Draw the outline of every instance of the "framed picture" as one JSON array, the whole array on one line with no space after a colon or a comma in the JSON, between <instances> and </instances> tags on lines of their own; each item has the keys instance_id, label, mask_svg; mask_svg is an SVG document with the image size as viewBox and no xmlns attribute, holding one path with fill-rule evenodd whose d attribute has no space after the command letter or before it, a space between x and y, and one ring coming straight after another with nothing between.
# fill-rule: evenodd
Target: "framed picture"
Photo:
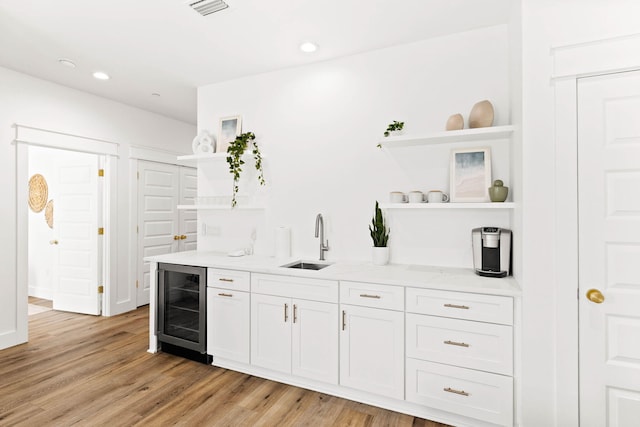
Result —
<instances>
[{"instance_id":1,"label":"framed picture","mask_svg":"<svg viewBox=\"0 0 640 427\"><path fill-rule=\"evenodd\" d=\"M451 153L450 180L450 198L452 202L489 202L488 189L491 185L491 159L490 148L484 147L482 148L454 149Z\"/></svg>"},{"instance_id":2,"label":"framed picture","mask_svg":"<svg viewBox=\"0 0 640 427\"><path fill-rule=\"evenodd\" d=\"M231 116L229 117L225 117L220 119L220 123L219 127L218 138L216 149L217 152L226 152L228 147L231 142L235 140L236 136L241 135L241 116Z\"/></svg>"}]
</instances>

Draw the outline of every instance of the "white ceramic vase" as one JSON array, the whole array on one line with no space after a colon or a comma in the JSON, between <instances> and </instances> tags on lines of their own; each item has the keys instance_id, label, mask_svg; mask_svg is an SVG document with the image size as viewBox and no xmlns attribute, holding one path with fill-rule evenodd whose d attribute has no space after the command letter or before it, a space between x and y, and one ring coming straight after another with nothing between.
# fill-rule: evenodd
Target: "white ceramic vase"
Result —
<instances>
[{"instance_id":1,"label":"white ceramic vase","mask_svg":"<svg viewBox=\"0 0 640 427\"><path fill-rule=\"evenodd\" d=\"M372 247L372 263L375 265L386 265L389 260L389 247Z\"/></svg>"}]
</instances>

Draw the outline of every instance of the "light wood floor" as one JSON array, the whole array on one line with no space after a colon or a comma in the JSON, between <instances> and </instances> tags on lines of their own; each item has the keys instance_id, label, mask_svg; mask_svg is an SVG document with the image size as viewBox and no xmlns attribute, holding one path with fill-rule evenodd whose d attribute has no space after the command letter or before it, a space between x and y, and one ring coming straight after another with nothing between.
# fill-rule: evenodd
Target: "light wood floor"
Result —
<instances>
[{"instance_id":1,"label":"light wood floor","mask_svg":"<svg viewBox=\"0 0 640 427\"><path fill-rule=\"evenodd\" d=\"M50 311L30 316L29 343L0 351L0 426L51 426L130 426L134 425L155 426L173 425L190 426L379 426L444 427L444 425L326 395L191 361L175 356L161 353L153 355L146 352L148 341L148 308L144 307L132 312L109 318Z\"/></svg>"}]
</instances>

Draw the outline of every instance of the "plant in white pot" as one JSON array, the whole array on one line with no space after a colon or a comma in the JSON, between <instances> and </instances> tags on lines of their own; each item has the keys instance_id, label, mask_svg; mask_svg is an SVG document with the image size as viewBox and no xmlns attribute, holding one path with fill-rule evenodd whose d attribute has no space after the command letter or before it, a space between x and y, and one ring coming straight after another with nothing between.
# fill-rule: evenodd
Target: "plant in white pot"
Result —
<instances>
[{"instance_id":1,"label":"plant in white pot","mask_svg":"<svg viewBox=\"0 0 640 427\"><path fill-rule=\"evenodd\" d=\"M374 265L384 265L388 263L389 259L389 249L387 246L390 230L387 229L382 213L376 200L374 217L372 219L372 223L369 227L371 237L373 241L372 256L372 261Z\"/></svg>"}]
</instances>

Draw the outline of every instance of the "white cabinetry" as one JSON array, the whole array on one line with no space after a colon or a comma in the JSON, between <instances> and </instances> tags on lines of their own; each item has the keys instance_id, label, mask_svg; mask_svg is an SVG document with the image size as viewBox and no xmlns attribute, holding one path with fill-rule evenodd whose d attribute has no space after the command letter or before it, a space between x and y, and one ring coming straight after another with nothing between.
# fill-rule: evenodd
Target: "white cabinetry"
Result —
<instances>
[{"instance_id":1,"label":"white cabinetry","mask_svg":"<svg viewBox=\"0 0 640 427\"><path fill-rule=\"evenodd\" d=\"M406 400L415 403L500 425L509 426L513 424L513 299L508 297L411 288L407 288L406 341L407 354L406 367Z\"/></svg>"},{"instance_id":2,"label":"white cabinetry","mask_svg":"<svg viewBox=\"0 0 640 427\"><path fill-rule=\"evenodd\" d=\"M250 272L208 268L207 278L207 353L215 358L221 358L242 363L249 363L250 325Z\"/></svg>"},{"instance_id":3,"label":"white cabinetry","mask_svg":"<svg viewBox=\"0 0 640 427\"><path fill-rule=\"evenodd\" d=\"M262 274L253 274L251 280L252 293L251 312L251 363L254 365L297 376L335 384L338 382L338 289L337 282L331 281Z\"/></svg>"},{"instance_id":4,"label":"white cabinetry","mask_svg":"<svg viewBox=\"0 0 640 427\"><path fill-rule=\"evenodd\" d=\"M250 294L246 292L234 291L221 288L207 288L207 354L213 355L214 359L219 357L242 363L249 363L250 303Z\"/></svg>"},{"instance_id":5,"label":"white cabinetry","mask_svg":"<svg viewBox=\"0 0 640 427\"><path fill-rule=\"evenodd\" d=\"M404 399L404 312L386 309L404 310L403 302L404 288L373 284L350 282L341 282L341 300L353 304L341 304L340 369L340 385L398 399Z\"/></svg>"}]
</instances>

